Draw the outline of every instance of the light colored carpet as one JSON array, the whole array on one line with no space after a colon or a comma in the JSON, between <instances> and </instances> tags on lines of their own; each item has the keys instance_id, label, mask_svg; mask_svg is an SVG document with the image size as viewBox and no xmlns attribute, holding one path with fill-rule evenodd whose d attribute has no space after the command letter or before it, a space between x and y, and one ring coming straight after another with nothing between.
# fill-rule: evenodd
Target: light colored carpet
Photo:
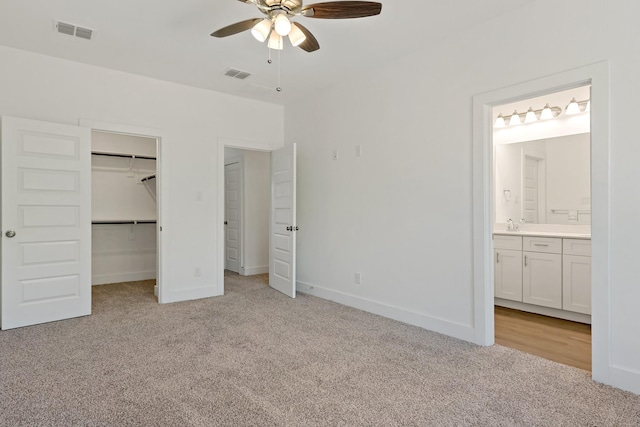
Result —
<instances>
[{"instance_id":1,"label":"light colored carpet","mask_svg":"<svg viewBox=\"0 0 640 427\"><path fill-rule=\"evenodd\" d=\"M155 303L150 282L95 286L93 316L0 332L0 424L7 426L33 425L82 426L213 426L398 425L441 426L458 425L640 426L640 397L591 382L587 372L499 346L484 348L310 296L290 299L267 287L265 275L245 279L233 274L226 276L226 296L163 306Z\"/></svg>"}]
</instances>

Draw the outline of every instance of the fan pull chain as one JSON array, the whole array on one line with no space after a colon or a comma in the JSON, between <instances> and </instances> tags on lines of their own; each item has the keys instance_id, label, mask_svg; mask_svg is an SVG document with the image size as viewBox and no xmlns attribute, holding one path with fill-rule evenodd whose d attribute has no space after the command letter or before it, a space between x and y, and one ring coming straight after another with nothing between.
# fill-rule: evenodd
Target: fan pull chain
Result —
<instances>
[{"instance_id":1,"label":"fan pull chain","mask_svg":"<svg viewBox=\"0 0 640 427\"><path fill-rule=\"evenodd\" d=\"M281 92L282 91L281 82L281 53L282 52L278 51L278 68L277 72L278 78L278 85L276 89L277 92Z\"/></svg>"},{"instance_id":2,"label":"fan pull chain","mask_svg":"<svg viewBox=\"0 0 640 427\"><path fill-rule=\"evenodd\" d=\"M281 92L283 90L281 86L281 65L280 67L281 60L280 51L278 51L277 70L277 85L276 90L277 92ZM270 66L273 62L271 56L272 49L268 47L268 57L267 62Z\"/></svg>"}]
</instances>

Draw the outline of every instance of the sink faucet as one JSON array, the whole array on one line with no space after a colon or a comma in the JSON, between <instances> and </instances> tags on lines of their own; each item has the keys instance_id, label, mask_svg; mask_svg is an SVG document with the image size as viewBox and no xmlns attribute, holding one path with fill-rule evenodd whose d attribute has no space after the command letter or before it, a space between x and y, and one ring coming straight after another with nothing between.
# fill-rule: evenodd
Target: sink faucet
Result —
<instances>
[{"instance_id":1,"label":"sink faucet","mask_svg":"<svg viewBox=\"0 0 640 427\"><path fill-rule=\"evenodd\" d=\"M518 231L518 227L516 223L515 225L512 219L508 219L506 223L507 223L507 231Z\"/></svg>"}]
</instances>

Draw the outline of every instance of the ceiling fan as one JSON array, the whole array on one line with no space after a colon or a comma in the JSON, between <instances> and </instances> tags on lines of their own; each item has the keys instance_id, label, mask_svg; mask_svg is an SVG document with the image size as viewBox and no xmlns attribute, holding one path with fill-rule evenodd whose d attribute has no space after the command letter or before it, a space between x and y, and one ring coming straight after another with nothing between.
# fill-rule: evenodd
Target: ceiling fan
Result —
<instances>
[{"instance_id":1,"label":"ceiling fan","mask_svg":"<svg viewBox=\"0 0 640 427\"><path fill-rule=\"evenodd\" d=\"M269 49L283 50L283 37L288 36L293 46L297 46L308 52L313 52L320 48L318 41L308 29L298 22L291 22L290 18L300 16L311 18L330 19L345 19L365 17L377 15L381 12L382 4L368 1L339 1L316 3L304 7L301 0L237 0L245 3L252 4L267 17L250 19L230 25L213 32L211 36L220 38L225 37L249 30L258 41L263 42L268 39Z\"/></svg>"}]
</instances>

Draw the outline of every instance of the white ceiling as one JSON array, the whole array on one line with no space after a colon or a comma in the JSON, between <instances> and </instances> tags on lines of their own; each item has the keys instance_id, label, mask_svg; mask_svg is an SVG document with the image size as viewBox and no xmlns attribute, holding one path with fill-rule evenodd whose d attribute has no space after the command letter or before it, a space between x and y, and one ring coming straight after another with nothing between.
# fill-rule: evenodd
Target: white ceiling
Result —
<instances>
[{"instance_id":1,"label":"white ceiling","mask_svg":"<svg viewBox=\"0 0 640 427\"><path fill-rule=\"evenodd\" d=\"M319 51L308 53L285 42L285 48L281 53L281 92L277 93L277 53L271 66L267 64L268 49L265 44L260 44L247 32L221 39L210 37L211 32L234 22L262 16L254 6L233 0L0 0L0 45L7 46L202 88L280 104L307 96L342 79L352 79L369 69L406 53L427 48L433 43L525 4L530 0L379 0L383 5L381 16L348 20L328 20L296 17L315 35L322 47ZM53 32L53 19L96 30L95 37L90 41ZM221 75L229 67L250 71L255 74L243 81Z\"/></svg>"}]
</instances>

